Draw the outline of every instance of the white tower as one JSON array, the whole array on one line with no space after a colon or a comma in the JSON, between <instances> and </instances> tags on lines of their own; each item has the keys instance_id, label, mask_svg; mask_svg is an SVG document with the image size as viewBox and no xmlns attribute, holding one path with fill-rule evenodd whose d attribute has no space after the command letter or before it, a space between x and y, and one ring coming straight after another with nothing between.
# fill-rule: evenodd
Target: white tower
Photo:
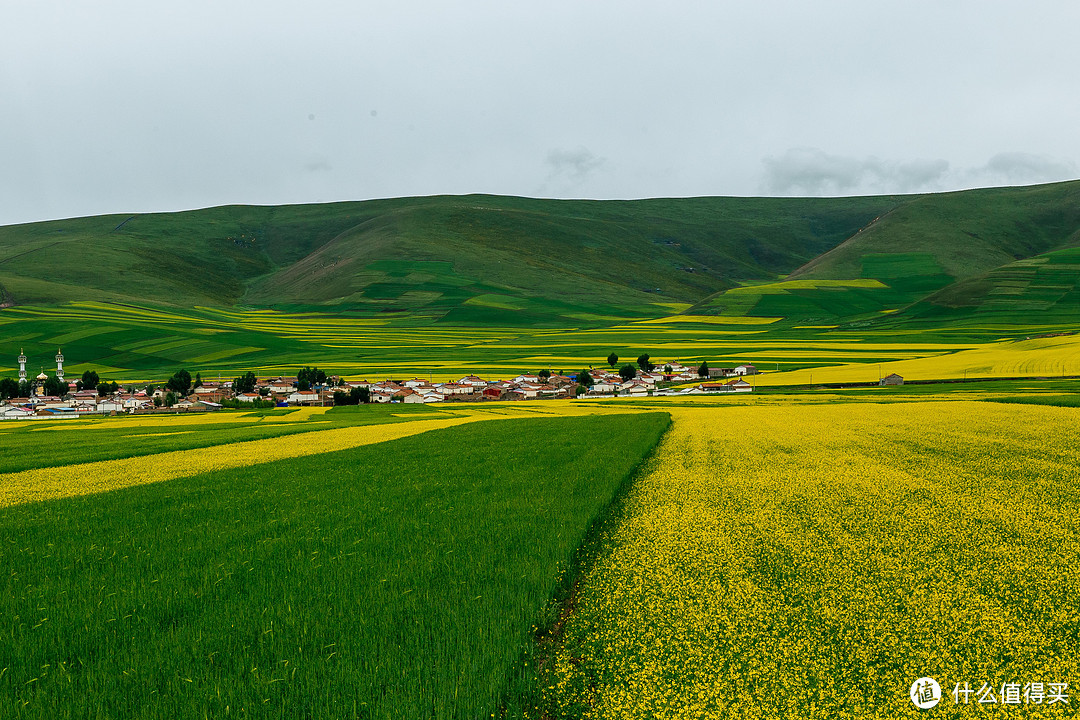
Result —
<instances>
[{"instance_id":1,"label":"white tower","mask_svg":"<svg viewBox=\"0 0 1080 720\"><path fill-rule=\"evenodd\" d=\"M23 349L20 349L20 355L18 356L19 370L19 381L25 381L27 377L26 365L27 359L24 353Z\"/></svg>"},{"instance_id":2,"label":"white tower","mask_svg":"<svg viewBox=\"0 0 1080 720\"><path fill-rule=\"evenodd\" d=\"M60 380L64 380L64 374L63 365L64 357L60 349L58 347L58 352L55 358L57 365L56 377Z\"/></svg>"}]
</instances>

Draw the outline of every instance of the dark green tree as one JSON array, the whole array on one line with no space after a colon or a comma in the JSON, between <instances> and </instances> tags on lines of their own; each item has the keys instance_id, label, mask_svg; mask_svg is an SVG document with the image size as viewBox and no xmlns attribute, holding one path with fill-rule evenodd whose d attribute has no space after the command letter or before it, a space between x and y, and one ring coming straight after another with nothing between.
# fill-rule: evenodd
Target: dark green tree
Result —
<instances>
[{"instance_id":1,"label":"dark green tree","mask_svg":"<svg viewBox=\"0 0 1080 720\"><path fill-rule=\"evenodd\" d=\"M633 379L637 376L637 370L632 364L624 364L619 370L618 372L620 376L625 382Z\"/></svg>"},{"instance_id":2,"label":"dark green tree","mask_svg":"<svg viewBox=\"0 0 1080 720\"><path fill-rule=\"evenodd\" d=\"M69 386L67 382L54 376L46 379L43 383L43 388L45 395L49 396L62 397L67 394L69 390Z\"/></svg>"},{"instance_id":3,"label":"dark green tree","mask_svg":"<svg viewBox=\"0 0 1080 720\"><path fill-rule=\"evenodd\" d=\"M99 381L96 388L99 396L104 397L114 393L120 389L120 385L115 382Z\"/></svg>"},{"instance_id":4,"label":"dark green tree","mask_svg":"<svg viewBox=\"0 0 1080 720\"><path fill-rule=\"evenodd\" d=\"M637 358L637 362L640 369L644 372L650 372L656 367L650 362L650 358L648 354L643 354Z\"/></svg>"},{"instance_id":5,"label":"dark green tree","mask_svg":"<svg viewBox=\"0 0 1080 720\"><path fill-rule=\"evenodd\" d=\"M185 369L181 369L170 378L166 384L167 388L180 396L186 396L189 392L192 386L192 380L190 374Z\"/></svg>"},{"instance_id":6,"label":"dark green tree","mask_svg":"<svg viewBox=\"0 0 1080 720\"><path fill-rule=\"evenodd\" d=\"M612 368L613 368L618 361L619 357L614 351L607 357L607 361Z\"/></svg>"},{"instance_id":7,"label":"dark green tree","mask_svg":"<svg viewBox=\"0 0 1080 720\"><path fill-rule=\"evenodd\" d=\"M588 369L580 371L576 376L575 379L578 384L586 387L587 388L592 387L593 383L593 379Z\"/></svg>"},{"instance_id":8,"label":"dark green tree","mask_svg":"<svg viewBox=\"0 0 1080 720\"><path fill-rule=\"evenodd\" d=\"M178 397L174 392L170 391L165 396L163 400L164 405L170 408L174 406L178 401Z\"/></svg>"},{"instance_id":9,"label":"dark green tree","mask_svg":"<svg viewBox=\"0 0 1080 720\"><path fill-rule=\"evenodd\" d=\"M709 369L707 361L703 361L697 370L699 377L705 378L709 378Z\"/></svg>"},{"instance_id":10,"label":"dark green tree","mask_svg":"<svg viewBox=\"0 0 1080 720\"><path fill-rule=\"evenodd\" d=\"M83 372L81 379L81 388L91 390L96 388L98 383L100 380L98 373L93 370L87 370Z\"/></svg>"},{"instance_id":11,"label":"dark green tree","mask_svg":"<svg viewBox=\"0 0 1080 720\"><path fill-rule=\"evenodd\" d=\"M350 389L350 397L354 399L356 404L366 404L370 402L370 390L366 387L355 387Z\"/></svg>"},{"instance_id":12,"label":"dark green tree","mask_svg":"<svg viewBox=\"0 0 1080 720\"><path fill-rule=\"evenodd\" d=\"M546 381L550 378L551 374L550 370L542 369L537 374L538 378L542 381Z\"/></svg>"},{"instance_id":13,"label":"dark green tree","mask_svg":"<svg viewBox=\"0 0 1080 720\"><path fill-rule=\"evenodd\" d=\"M297 388L301 391L306 391L317 385L325 385L327 381L327 376L325 372L315 367L303 367L297 374Z\"/></svg>"},{"instance_id":14,"label":"dark green tree","mask_svg":"<svg viewBox=\"0 0 1080 720\"><path fill-rule=\"evenodd\" d=\"M233 392L237 394L254 392L257 382L257 378L253 372L249 371L244 375L233 380Z\"/></svg>"},{"instance_id":15,"label":"dark green tree","mask_svg":"<svg viewBox=\"0 0 1080 720\"><path fill-rule=\"evenodd\" d=\"M193 383L192 384L192 389L198 388L202 385L201 374L197 372Z\"/></svg>"},{"instance_id":16,"label":"dark green tree","mask_svg":"<svg viewBox=\"0 0 1080 720\"><path fill-rule=\"evenodd\" d=\"M19 397L20 386L18 382L11 378L0 379L0 399L5 399Z\"/></svg>"}]
</instances>

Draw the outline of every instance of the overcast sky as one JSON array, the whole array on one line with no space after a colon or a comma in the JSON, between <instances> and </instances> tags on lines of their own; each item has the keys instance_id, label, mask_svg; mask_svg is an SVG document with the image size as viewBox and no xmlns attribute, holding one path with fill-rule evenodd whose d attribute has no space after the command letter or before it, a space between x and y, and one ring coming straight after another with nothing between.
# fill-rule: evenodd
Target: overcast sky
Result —
<instances>
[{"instance_id":1,"label":"overcast sky","mask_svg":"<svg viewBox=\"0 0 1080 720\"><path fill-rule=\"evenodd\" d=\"M552 197L623 198L702 195L840 195L923 191L1074 179L1080 174L1080 2L1065 1L723 2L530 2L210 1L162 2L0 0L0 224L92 214L186 209L231 203L274 204L476 192Z\"/></svg>"}]
</instances>

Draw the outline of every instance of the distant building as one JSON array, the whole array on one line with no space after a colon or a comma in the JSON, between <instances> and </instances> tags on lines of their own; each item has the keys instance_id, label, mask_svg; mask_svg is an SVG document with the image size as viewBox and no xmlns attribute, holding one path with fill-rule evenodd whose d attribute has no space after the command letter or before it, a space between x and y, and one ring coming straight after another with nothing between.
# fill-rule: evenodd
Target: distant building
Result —
<instances>
[{"instance_id":1,"label":"distant building","mask_svg":"<svg viewBox=\"0 0 1080 720\"><path fill-rule=\"evenodd\" d=\"M904 381L903 377L895 373L893 373L879 380L879 386L890 386L903 385Z\"/></svg>"}]
</instances>

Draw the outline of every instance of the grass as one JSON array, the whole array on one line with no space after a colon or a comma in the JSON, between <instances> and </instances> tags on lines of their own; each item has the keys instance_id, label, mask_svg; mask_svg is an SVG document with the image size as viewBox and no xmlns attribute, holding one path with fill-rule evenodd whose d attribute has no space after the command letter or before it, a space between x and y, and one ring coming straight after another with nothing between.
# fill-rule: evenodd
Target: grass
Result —
<instances>
[{"instance_id":1,"label":"grass","mask_svg":"<svg viewBox=\"0 0 1080 720\"><path fill-rule=\"evenodd\" d=\"M89 496L18 506L0 511L0 551L5 569L0 609L0 715L13 718L304 717L481 717L497 710L505 691L524 676L518 661L534 622L589 524L668 425L666 414L497 421L458 427L385 444ZM598 443L619 437L619 453L597 452Z\"/></svg>"},{"instance_id":2,"label":"grass","mask_svg":"<svg viewBox=\"0 0 1080 720\"><path fill-rule=\"evenodd\" d=\"M224 410L212 415L166 415L80 419L77 424L38 422L9 422L0 426L0 473L142 456L263 439L349 426L395 423L446 416L423 407L387 404L362 406L363 412L343 413L336 411L303 417L292 411L274 411L257 413Z\"/></svg>"},{"instance_id":3,"label":"grass","mask_svg":"<svg viewBox=\"0 0 1080 720\"><path fill-rule=\"evenodd\" d=\"M897 198L798 199L696 198L629 201L561 201L475 195L413 198L319 205L268 207L231 206L179 213L83 218L0 228L0 291L10 302L48 304L85 300L137 302L146 296L177 307L243 304L292 310L346 307L373 314L391 310L431 318L462 314L467 300L506 294L516 302L504 315L503 324L559 323L568 313L596 312L629 316L653 315L652 302L692 302L743 279L765 278L794 268L837 245L876 215L896 205ZM115 267L125 267L122 282L116 282Z\"/></svg>"}]
</instances>

